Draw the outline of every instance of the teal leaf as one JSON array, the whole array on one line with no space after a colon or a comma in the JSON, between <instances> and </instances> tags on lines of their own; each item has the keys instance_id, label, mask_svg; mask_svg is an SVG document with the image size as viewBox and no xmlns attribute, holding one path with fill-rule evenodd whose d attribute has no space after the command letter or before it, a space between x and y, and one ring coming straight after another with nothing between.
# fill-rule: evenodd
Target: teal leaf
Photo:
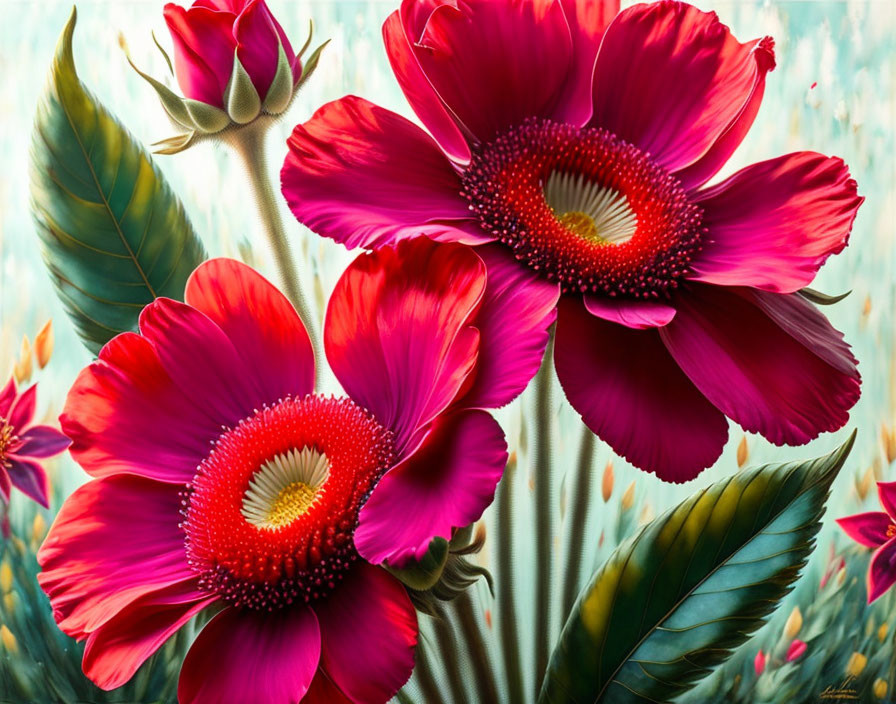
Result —
<instances>
[{"instance_id":1,"label":"teal leaf","mask_svg":"<svg viewBox=\"0 0 896 704\"><path fill-rule=\"evenodd\" d=\"M76 16L74 9L58 44L46 91L38 106L32 144L31 194L33 211L45 261L58 294L86 347L95 353L117 333L136 329L141 308L159 296L182 299L187 277L206 256L202 245L193 230L181 205L150 156L105 107L91 95L77 77L71 48Z\"/></svg>"},{"instance_id":2,"label":"teal leaf","mask_svg":"<svg viewBox=\"0 0 896 704\"><path fill-rule=\"evenodd\" d=\"M830 455L812 461L765 467L738 473L699 492L643 528L641 532L618 547L580 594L552 655L538 701L543 704L611 702L617 704L669 701L687 690L730 656L764 621L790 589L812 550L830 487L853 445L855 432L846 443Z\"/></svg>"}]
</instances>

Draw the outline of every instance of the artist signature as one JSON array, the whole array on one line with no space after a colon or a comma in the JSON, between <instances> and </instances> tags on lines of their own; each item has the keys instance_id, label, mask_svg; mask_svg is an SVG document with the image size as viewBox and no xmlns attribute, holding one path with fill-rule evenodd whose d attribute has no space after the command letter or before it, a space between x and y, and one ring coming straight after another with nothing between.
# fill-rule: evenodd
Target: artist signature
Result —
<instances>
[{"instance_id":1,"label":"artist signature","mask_svg":"<svg viewBox=\"0 0 896 704\"><path fill-rule=\"evenodd\" d=\"M853 676L847 676L839 685L829 685L820 693L820 699L825 700L859 700L858 690L851 686L855 679Z\"/></svg>"}]
</instances>

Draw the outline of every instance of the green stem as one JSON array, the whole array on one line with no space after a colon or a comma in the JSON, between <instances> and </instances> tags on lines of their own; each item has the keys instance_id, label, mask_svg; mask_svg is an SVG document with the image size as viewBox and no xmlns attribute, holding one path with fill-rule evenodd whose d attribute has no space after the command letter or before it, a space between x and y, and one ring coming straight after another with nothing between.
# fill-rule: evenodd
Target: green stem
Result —
<instances>
[{"instance_id":1,"label":"green stem","mask_svg":"<svg viewBox=\"0 0 896 704\"><path fill-rule=\"evenodd\" d=\"M475 613L473 601L469 589L459 596L452 602L471 658L474 679L480 702L499 702L497 685L490 665L491 661Z\"/></svg>"},{"instance_id":2,"label":"green stem","mask_svg":"<svg viewBox=\"0 0 896 704\"><path fill-rule=\"evenodd\" d=\"M497 604L507 689L510 702L526 702L520 658L516 608L515 602L513 564L513 484L517 468L515 456L511 456L499 486L495 503L498 525L496 550L497 571L496 576Z\"/></svg>"},{"instance_id":3,"label":"green stem","mask_svg":"<svg viewBox=\"0 0 896 704\"><path fill-rule=\"evenodd\" d=\"M236 129L229 136L228 141L241 159L246 169L260 215L274 255L285 294L294 306L310 337L315 359L315 379L319 378L319 369L322 358L316 324L303 294L296 265L285 230L279 207L277 196L268 173L265 145L266 124L261 123Z\"/></svg>"},{"instance_id":4,"label":"green stem","mask_svg":"<svg viewBox=\"0 0 896 704\"><path fill-rule=\"evenodd\" d=\"M595 436L584 424L572 499L572 509L568 545L567 564L562 602L562 610L564 621L571 610L579 591L579 584L584 556L583 548L592 483Z\"/></svg>"},{"instance_id":5,"label":"green stem","mask_svg":"<svg viewBox=\"0 0 896 704\"><path fill-rule=\"evenodd\" d=\"M554 339L553 329L542 364L535 381L535 404L534 465L532 469L534 484L536 553L536 574L535 597L536 611L535 634L535 682L538 689L547 667L549 658L551 615L553 604L551 596L552 578L552 553L554 500L552 462L553 458L552 417L553 351Z\"/></svg>"}]
</instances>

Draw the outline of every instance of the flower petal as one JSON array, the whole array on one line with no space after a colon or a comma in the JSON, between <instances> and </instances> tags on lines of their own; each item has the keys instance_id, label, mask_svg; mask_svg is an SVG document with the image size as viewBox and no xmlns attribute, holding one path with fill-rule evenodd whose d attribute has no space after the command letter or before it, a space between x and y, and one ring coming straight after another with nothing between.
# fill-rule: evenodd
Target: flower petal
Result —
<instances>
[{"instance_id":1,"label":"flower petal","mask_svg":"<svg viewBox=\"0 0 896 704\"><path fill-rule=\"evenodd\" d=\"M219 598L199 589L195 577L140 597L115 614L88 636L83 657L82 668L86 676L104 690L116 689L126 683L143 663L164 644L166 640L198 613Z\"/></svg>"},{"instance_id":2,"label":"flower petal","mask_svg":"<svg viewBox=\"0 0 896 704\"><path fill-rule=\"evenodd\" d=\"M889 541L875 551L872 557L867 578L868 603L873 602L891 588L896 581L896 539Z\"/></svg>"},{"instance_id":3,"label":"flower petal","mask_svg":"<svg viewBox=\"0 0 896 704\"><path fill-rule=\"evenodd\" d=\"M413 51L411 41L405 32L400 15L413 7L415 3L403 2L400 10L396 10L388 17L383 26L383 39L392 70L408 102L418 117L448 156L459 163L468 163L471 156L469 145L423 72Z\"/></svg>"},{"instance_id":4,"label":"flower petal","mask_svg":"<svg viewBox=\"0 0 896 704\"><path fill-rule=\"evenodd\" d=\"M321 668L335 687L353 702L387 702L408 680L414 666L414 653L418 635L416 612L402 584L382 569L359 561L346 576L344 580L328 598L318 601L314 606L320 625L322 645Z\"/></svg>"},{"instance_id":5,"label":"flower petal","mask_svg":"<svg viewBox=\"0 0 896 704\"><path fill-rule=\"evenodd\" d=\"M637 330L605 321L592 315L575 298L563 298L560 303L554 351L557 375L569 401L592 431L635 466L654 473L664 481L681 482L691 480L718 458L727 439L727 423L723 415L699 392L666 352L655 330Z\"/></svg>"},{"instance_id":6,"label":"flower petal","mask_svg":"<svg viewBox=\"0 0 896 704\"><path fill-rule=\"evenodd\" d=\"M464 397L462 403L464 407L497 408L509 403L524 390L539 368L549 336L548 329L556 318L556 305L559 295L559 286L544 279L514 259L504 247L499 245L486 245L475 249L487 266L487 284L480 309L474 322L480 333L480 347L476 379L471 390Z\"/></svg>"},{"instance_id":7,"label":"flower petal","mask_svg":"<svg viewBox=\"0 0 896 704\"><path fill-rule=\"evenodd\" d=\"M164 9L164 16L174 43L174 61L178 82L186 97L223 108L223 97L232 73L236 43L232 29L235 18L232 13L213 10L202 6L185 9L173 3L167 3Z\"/></svg>"},{"instance_id":8,"label":"flower petal","mask_svg":"<svg viewBox=\"0 0 896 704\"><path fill-rule=\"evenodd\" d=\"M739 43L713 13L704 13L687 3L664 1L655 3L639 4L622 11L607 28L595 64L593 89L594 107L591 125L604 128L649 153L658 164L673 172L695 164L731 128L746 131L738 119L745 110L751 110L755 87L774 63L767 42Z\"/></svg>"},{"instance_id":9,"label":"flower petal","mask_svg":"<svg viewBox=\"0 0 896 704\"><path fill-rule=\"evenodd\" d=\"M416 15L413 25L406 27L410 44L423 72L463 130L482 142L490 141L498 132L519 124L529 117L552 117L556 111L572 62L572 38L559 0L533 0L525 3L512 0L469 0L463 3L446 2L428 3L424 6L427 11Z\"/></svg>"},{"instance_id":10,"label":"flower petal","mask_svg":"<svg viewBox=\"0 0 896 704\"><path fill-rule=\"evenodd\" d=\"M71 440L58 430L50 426L38 425L30 428L20 435L21 444L14 450L17 455L22 457L49 458L62 452L71 445Z\"/></svg>"},{"instance_id":11,"label":"flower petal","mask_svg":"<svg viewBox=\"0 0 896 704\"><path fill-rule=\"evenodd\" d=\"M9 412L8 421L11 426L18 432L24 430L32 421L34 416L36 405L37 384L33 384L23 392L13 401L12 406Z\"/></svg>"},{"instance_id":12,"label":"flower petal","mask_svg":"<svg viewBox=\"0 0 896 704\"><path fill-rule=\"evenodd\" d=\"M896 482L877 482L878 495L881 505L892 519L896 522Z\"/></svg>"},{"instance_id":13,"label":"flower petal","mask_svg":"<svg viewBox=\"0 0 896 704\"><path fill-rule=\"evenodd\" d=\"M65 501L38 553L38 561L43 569L37 580L50 599L56 621L64 632L78 639L96 629L136 599L189 578L194 574L187 563L184 548L184 535L178 525L181 519L181 487L130 475L119 475L89 482L78 489Z\"/></svg>"},{"instance_id":14,"label":"flower petal","mask_svg":"<svg viewBox=\"0 0 896 704\"><path fill-rule=\"evenodd\" d=\"M276 73L279 56L279 42L283 41L287 59L292 66L295 55L282 28L270 12L264 0L250 0L237 18L233 26L233 31L237 44L237 56L250 77L260 99L264 100Z\"/></svg>"},{"instance_id":15,"label":"flower petal","mask_svg":"<svg viewBox=\"0 0 896 704\"><path fill-rule=\"evenodd\" d=\"M12 484L30 498L45 508L49 508L48 493L49 488L45 471L39 463L14 454L7 458L9 462L6 472Z\"/></svg>"},{"instance_id":16,"label":"flower petal","mask_svg":"<svg viewBox=\"0 0 896 704\"><path fill-rule=\"evenodd\" d=\"M267 395L262 387L256 370L250 369L240 356L234 344L221 328L202 312L188 305L170 299L158 298L141 311L139 326L142 335L152 343L161 365L183 393L202 405L214 410L210 411L222 419L221 424L230 426L252 414L253 410L279 399Z\"/></svg>"},{"instance_id":17,"label":"flower petal","mask_svg":"<svg viewBox=\"0 0 896 704\"><path fill-rule=\"evenodd\" d=\"M316 233L342 243L350 249L355 247L376 248L411 237L425 234L435 239L476 243L491 239L471 219L467 203L462 197L459 177L433 140L414 124L396 114L353 95L322 106L309 121L296 126L288 141L289 149L281 174L283 194L297 219Z\"/></svg>"},{"instance_id":18,"label":"flower petal","mask_svg":"<svg viewBox=\"0 0 896 704\"><path fill-rule=\"evenodd\" d=\"M316 673L309 688L300 704L355 704L352 700L339 689L325 671L319 668Z\"/></svg>"},{"instance_id":19,"label":"flower petal","mask_svg":"<svg viewBox=\"0 0 896 704\"><path fill-rule=\"evenodd\" d=\"M875 548L880 547L888 540L887 531L893 521L885 512L867 512L836 519L836 521L848 536L863 546Z\"/></svg>"},{"instance_id":20,"label":"flower petal","mask_svg":"<svg viewBox=\"0 0 896 704\"><path fill-rule=\"evenodd\" d=\"M202 263L189 278L185 293L186 302L209 317L227 335L248 370L254 374L264 394L271 402L290 395L299 397L314 392L314 360L310 338L294 307L275 286L249 266L231 259L214 259Z\"/></svg>"},{"instance_id":21,"label":"flower petal","mask_svg":"<svg viewBox=\"0 0 896 704\"><path fill-rule=\"evenodd\" d=\"M433 424L429 433L415 452L389 471L375 488L361 512L354 539L358 551L368 562L379 564L386 560L400 568L411 558L422 558L434 537L451 538L453 528L464 527L476 521L491 501L507 460L506 444L503 432L495 420L485 411L471 410L440 416Z\"/></svg>"},{"instance_id":22,"label":"flower petal","mask_svg":"<svg viewBox=\"0 0 896 704\"><path fill-rule=\"evenodd\" d=\"M627 300L587 294L583 297L585 308L594 316L634 329L646 329L660 327L668 324L675 316L675 308L669 304L658 301Z\"/></svg>"},{"instance_id":23,"label":"flower petal","mask_svg":"<svg viewBox=\"0 0 896 704\"><path fill-rule=\"evenodd\" d=\"M321 638L317 619L311 609L303 604L269 613L229 607L217 615L204 627L189 650L182 666L178 687L179 704L211 704L215 702L239 702L243 704L293 704L301 700L310 685L318 666L321 648Z\"/></svg>"},{"instance_id":24,"label":"flower petal","mask_svg":"<svg viewBox=\"0 0 896 704\"><path fill-rule=\"evenodd\" d=\"M7 418L12 405L17 395L17 390L14 376L10 378L4 387L0 391L0 417Z\"/></svg>"},{"instance_id":25,"label":"flower petal","mask_svg":"<svg viewBox=\"0 0 896 704\"><path fill-rule=\"evenodd\" d=\"M603 34L612 19L618 14L620 7L620 0L560 0L571 33L573 51L570 74L567 78L565 88L554 116L556 120L578 126L586 124L592 116L592 99L591 94L595 61Z\"/></svg>"},{"instance_id":26,"label":"flower petal","mask_svg":"<svg viewBox=\"0 0 896 704\"><path fill-rule=\"evenodd\" d=\"M857 195L857 187L842 160L808 152L799 152L749 166L718 185L696 195L696 202L704 209L704 224L708 230L706 242L693 263L690 278L720 285L745 285L781 293L793 292L810 284L818 270L830 255L838 253L846 246L857 211L864 199Z\"/></svg>"},{"instance_id":27,"label":"flower petal","mask_svg":"<svg viewBox=\"0 0 896 704\"><path fill-rule=\"evenodd\" d=\"M677 314L670 324L660 329L660 335L675 359L701 392L718 408L748 431L757 432L775 444L804 444L823 432L837 430L847 422L849 410L860 397L860 377L840 333L833 329L815 308L794 294L786 296L752 290L692 284L689 291L680 290L676 298Z\"/></svg>"},{"instance_id":28,"label":"flower petal","mask_svg":"<svg viewBox=\"0 0 896 704\"><path fill-rule=\"evenodd\" d=\"M197 466L209 452L210 444L221 432L221 427L229 418L215 414L215 407L186 395L164 370L151 343L135 333L124 333L114 338L100 350L99 359L81 372L69 392L60 420L64 433L72 439L71 455L89 474L100 477L122 472L133 473L159 480L184 484L191 480Z\"/></svg>"},{"instance_id":29,"label":"flower petal","mask_svg":"<svg viewBox=\"0 0 896 704\"><path fill-rule=\"evenodd\" d=\"M415 433L455 400L476 365L480 334L470 325L486 286L486 267L470 248L455 244L436 244L423 237L369 254L359 256L344 272L331 295L324 328L324 345L332 370L351 399L372 412L384 426L392 430L400 458Z\"/></svg>"}]
</instances>

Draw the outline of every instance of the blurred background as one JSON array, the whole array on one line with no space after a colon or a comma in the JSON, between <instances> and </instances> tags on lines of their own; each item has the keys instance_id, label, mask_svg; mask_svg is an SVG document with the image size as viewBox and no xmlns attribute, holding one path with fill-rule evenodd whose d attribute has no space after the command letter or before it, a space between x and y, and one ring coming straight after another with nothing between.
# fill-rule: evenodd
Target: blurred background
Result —
<instances>
[{"instance_id":1,"label":"blurred background","mask_svg":"<svg viewBox=\"0 0 896 704\"><path fill-rule=\"evenodd\" d=\"M833 554L847 549L848 541L837 534L833 518L876 507L875 479L896 479L896 355L894 351L894 304L896 300L896 4L890 0L702 0L694 4L718 14L741 41L773 35L778 67L768 78L763 106L748 137L718 179L750 163L792 151L813 150L844 157L866 200L858 216L848 249L825 264L813 287L829 294L852 293L824 311L853 346L864 378L863 394L846 429L800 448L778 448L733 426L729 443L717 465L686 486L668 485L629 466L598 441L595 447L592 507L584 524L568 526L564 508L582 434L581 422L556 388L552 413L555 433L556 571L561 571L565 535L578 530L584 537L586 572L602 562L622 537L702 487L745 466L821 455L842 442L853 427L858 429L857 445L833 489L823 532L804 581L755 642L777 642L783 623L799 600L814 595ZM29 208L28 157L34 108L43 89L56 42L71 10L71 2L3 0L0 4L0 340L0 382L15 368L21 381L40 381L39 414L54 423L74 376L90 360L58 302L43 264ZM315 43L331 38L317 70L283 119L268 135L271 177L277 180L290 130L323 103L349 93L358 94L414 119L392 76L381 42L381 24L398 3L394 1L268 1L295 46L303 43L310 19L314 21ZM136 64L155 77L167 76L167 66L153 43L151 32L170 50L160 1L81 0L73 50L81 81L145 144L174 134L154 92L127 64L120 42L125 41ZM222 146L205 142L181 154L156 158L211 256L240 256L276 281L276 271L239 164ZM538 469L529 463L531 390L499 415L520 464L512 478L519 497L513 508L515 552L513 588L521 605L532 599L531 503L524 500ZM282 205L306 292L320 319L328 295L352 253L305 230ZM16 491L9 508L13 530L23 544L15 579L27 580L29 552L38 544L63 498L88 477L67 456L48 461L55 497L50 511L38 510ZM887 617L865 610L861 553L856 551L837 610L851 606L852 631L840 632L836 640L820 631L816 649L846 668L852 653L874 640ZM3 639L0 655L10 665L14 656L26 679L47 671L39 656L28 652L27 635L14 633L12 611L41 607L39 592L30 607L7 598L5 619L15 640ZM47 367L40 369L32 349L36 334L52 319L55 347ZM479 583L474 617L486 640L493 627L489 592ZM737 659L719 678L749 677L757 645L748 642L736 671ZM164 674L146 683L144 697L113 701L162 701ZM489 534L494 530L494 515L485 516L486 544L478 559L489 566ZM0 591L27 596L25 587L5 579L0 565ZM892 644L888 637L873 648L891 656ZM521 616L520 650L526 652L527 629ZM326 390L338 391L334 378L324 373ZM759 688L746 701L760 701L765 696ZM555 615L550 626L555 634L562 625ZM867 620L877 619L869 637ZM412 683L407 695L417 701ZM66 670L61 679L78 676Z\"/></svg>"}]
</instances>

